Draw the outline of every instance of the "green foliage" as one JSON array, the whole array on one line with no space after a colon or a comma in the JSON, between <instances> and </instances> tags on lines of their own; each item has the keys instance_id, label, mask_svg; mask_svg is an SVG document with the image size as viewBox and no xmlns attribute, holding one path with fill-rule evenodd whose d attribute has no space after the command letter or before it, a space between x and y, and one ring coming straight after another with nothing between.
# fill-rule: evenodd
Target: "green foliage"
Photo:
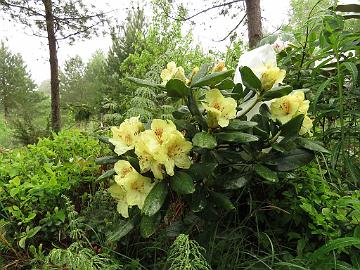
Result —
<instances>
[{"instance_id":1,"label":"green foliage","mask_svg":"<svg viewBox=\"0 0 360 270\"><path fill-rule=\"evenodd\" d=\"M96 140L85 134L75 130L73 131L65 131L57 135L53 135L54 139L42 139L35 145L31 145L26 148L19 149L0 155L0 161L2 165L0 169L0 187L2 190L0 197L3 216L9 218L19 226L17 230L12 232L13 239L31 238L35 236L34 229L36 228L36 233L40 234L39 229L47 235L51 240L50 232L65 222L65 213L63 208L59 208L59 200L61 195L66 194L71 196L75 190L87 183L91 183L99 172L99 168L94 163L94 157L100 153L100 148Z\"/></svg>"},{"instance_id":2,"label":"green foliage","mask_svg":"<svg viewBox=\"0 0 360 270\"><path fill-rule=\"evenodd\" d=\"M175 240L170 248L168 257L167 262L169 266L168 270L178 270L182 269L191 270L210 270L211 268L203 255L204 249L194 240L190 240L188 235L180 234Z\"/></svg>"}]
</instances>

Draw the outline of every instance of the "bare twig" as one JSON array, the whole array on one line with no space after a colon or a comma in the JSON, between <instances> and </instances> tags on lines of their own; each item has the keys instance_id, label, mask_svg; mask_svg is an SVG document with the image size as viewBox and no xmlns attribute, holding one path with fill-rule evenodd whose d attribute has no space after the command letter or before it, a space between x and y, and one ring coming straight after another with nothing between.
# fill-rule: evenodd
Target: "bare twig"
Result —
<instances>
[{"instance_id":1,"label":"bare twig","mask_svg":"<svg viewBox=\"0 0 360 270\"><path fill-rule=\"evenodd\" d=\"M216 42L221 42L227 39L241 24L245 19L247 14L245 13L244 15L237 25L223 38L219 40L213 40Z\"/></svg>"}]
</instances>

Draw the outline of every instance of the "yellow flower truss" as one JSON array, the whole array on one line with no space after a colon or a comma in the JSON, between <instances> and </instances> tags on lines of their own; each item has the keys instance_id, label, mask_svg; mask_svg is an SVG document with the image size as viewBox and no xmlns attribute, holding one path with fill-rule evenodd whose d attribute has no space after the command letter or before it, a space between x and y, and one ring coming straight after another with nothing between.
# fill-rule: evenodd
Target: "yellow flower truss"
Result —
<instances>
[{"instance_id":1,"label":"yellow flower truss","mask_svg":"<svg viewBox=\"0 0 360 270\"><path fill-rule=\"evenodd\" d=\"M140 168L142 172L152 171L156 179L163 179L165 170L168 175L174 175L174 167L176 166L180 168L189 168L191 164L191 161L188 155L192 147L192 143L187 141L186 140L181 132L177 131L175 125L172 121L168 120L154 119L151 125L151 130L147 130L141 133L135 147L135 152L139 159Z\"/></svg>"},{"instance_id":2,"label":"yellow flower truss","mask_svg":"<svg viewBox=\"0 0 360 270\"><path fill-rule=\"evenodd\" d=\"M266 90L270 90L274 85L277 85L283 81L285 77L286 73L286 71L281 69L276 66L269 65L265 65L266 69L263 73L260 79L262 85L262 89L266 91Z\"/></svg>"},{"instance_id":3,"label":"yellow flower truss","mask_svg":"<svg viewBox=\"0 0 360 270\"><path fill-rule=\"evenodd\" d=\"M144 128L143 124L139 121L139 117L131 117L130 119L126 119L119 127L112 127L111 130L113 134L113 138L109 139L109 140L115 147L114 151L119 155L121 155L134 148L135 141L140 132L141 132L145 129Z\"/></svg>"},{"instance_id":4,"label":"yellow flower truss","mask_svg":"<svg viewBox=\"0 0 360 270\"><path fill-rule=\"evenodd\" d=\"M312 120L306 115L309 108L309 101L305 100L305 96L303 91L298 90L291 92L291 94L284 96L280 98L274 99L270 106L271 115L273 120L279 120L283 124L289 121L297 115L304 114L305 116L301 129L299 133L301 135L308 133L311 135L310 129L312 128Z\"/></svg>"},{"instance_id":5,"label":"yellow flower truss","mask_svg":"<svg viewBox=\"0 0 360 270\"><path fill-rule=\"evenodd\" d=\"M229 97L226 99L218 89L212 89L207 91L205 97L205 103L203 103L203 107L207 112L207 119L209 127L214 128L219 127L225 127L229 125L229 120L236 118L236 111L237 103L234 99Z\"/></svg>"},{"instance_id":6,"label":"yellow flower truss","mask_svg":"<svg viewBox=\"0 0 360 270\"><path fill-rule=\"evenodd\" d=\"M185 75L184 69L181 66L177 67L175 62L172 61L167 64L167 68L162 70L160 76L163 82L163 84L166 84L169 80L174 79L178 79L186 83L188 81Z\"/></svg>"},{"instance_id":7,"label":"yellow flower truss","mask_svg":"<svg viewBox=\"0 0 360 270\"><path fill-rule=\"evenodd\" d=\"M115 175L115 182L109 189L109 191L114 198L118 201L117 210L123 217L128 218L128 208L137 205L141 210L142 208L146 197L154 186L150 178L145 177L140 174L133 168L129 162L124 160L120 160L115 164L114 168L117 175Z\"/></svg>"},{"instance_id":8,"label":"yellow flower truss","mask_svg":"<svg viewBox=\"0 0 360 270\"><path fill-rule=\"evenodd\" d=\"M212 70L212 73L217 72L225 71L228 69L225 67L225 63L224 62L220 62L216 64L215 64Z\"/></svg>"}]
</instances>

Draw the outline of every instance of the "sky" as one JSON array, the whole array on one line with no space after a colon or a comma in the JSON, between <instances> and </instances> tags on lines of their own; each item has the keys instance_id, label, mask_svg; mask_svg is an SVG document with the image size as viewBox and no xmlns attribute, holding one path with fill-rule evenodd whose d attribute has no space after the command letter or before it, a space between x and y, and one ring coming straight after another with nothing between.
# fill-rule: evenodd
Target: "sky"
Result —
<instances>
[{"instance_id":1,"label":"sky","mask_svg":"<svg viewBox=\"0 0 360 270\"><path fill-rule=\"evenodd\" d=\"M0 40L5 41L6 46L9 47L12 52L21 54L34 81L38 84L50 78L50 74L48 58L47 40L42 38L32 36L30 32L20 25L7 21L0 22ZM214 11L201 15L194 19L195 25L190 26L190 23L185 29L192 27L194 38L205 50L213 49L223 51L230 42L228 39L223 42L215 42L221 39L236 25L239 19L238 15L229 20L229 16L217 16L218 11ZM100 49L106 52L111 45L111 40L108 34L107 36L94 37L88 40L75 42L75 45L70 45L63 41L59 43L58 57L60 68L64 65L65 61L71 57L78 55L87 61L96 50ZM263 27L266 32L270 33L276 30L282 25L287 23L289 19L290 0L261 0L263 23ZM130 7L132 2L131 0L105 0L101 1L89 0L84 0L105 11L115 10L112 15L118 18L125 18L127 13L126 9ZM194 13L212 5L213 0L182 0L189 9L189 15ZM246 28L244 25L237 30L238 35L246 39L247 35ZM151 12L148 7L145 13L151 16ZM137 0L142 3L147 0Z\"/></svg>"}]
</instances>

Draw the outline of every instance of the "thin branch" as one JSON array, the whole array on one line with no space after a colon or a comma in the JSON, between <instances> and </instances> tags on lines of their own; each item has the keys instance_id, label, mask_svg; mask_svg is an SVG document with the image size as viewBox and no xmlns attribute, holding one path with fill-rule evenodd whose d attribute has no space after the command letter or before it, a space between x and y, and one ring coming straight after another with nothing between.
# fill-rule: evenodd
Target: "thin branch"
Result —
<instances>
[{"instance_id":1,"label":"thin branch","mask_svg":"<svg viewBox=\"0 0 360 270\"><path fill-rule=\"evenodd\" d=\"M64 40L70 37L77 35L81 33L87 32L90 29L101 23L102 23L102 21L98 21L100 22L97 22L89 26L84 28L84 29L74 32L66 36L60 37L62 38L58 38L55 40Z\"/></svg>"},{"instance_id":2,"label":"thin branch","mask_svg":"<svg viewBox=\"0 0 360 270\"><path fill-rule=\"evenodd\" d=\"M33 9L28 6L28 7L18 5L6 2L7 1L1 1L1 5L3 5L7 7L12 7L17 8L21 10L25 10L33 14L33 15L42 16L40 17L45 17L45 14L43 14Z\"/></svg>"},{"instance_id":3,"label":"thin branch","mask_svg":"<svg viewBox=\"0 0 360 270\"><path fill-rule=\"evenodd\" d=\"M230 5L236 3L245 1L243 0L233 0L233 1L216 5L210 7L202 10L186 18L171 18L180 21L187 21L203 13L205 13L213 9Z\"/></svg>"},{"instance_id":4,"label":"thin branch","mask_svg":"<svg viewBox=\"0 0 360 270\"><path fill-rule=\"evenodd\" d=\"M227 39L241 24L245 19L247 14L246 12L244 15L237 25L222 39L218 40L213 40L216 42L221 42Z\"/></svg>"}]
</instances>

